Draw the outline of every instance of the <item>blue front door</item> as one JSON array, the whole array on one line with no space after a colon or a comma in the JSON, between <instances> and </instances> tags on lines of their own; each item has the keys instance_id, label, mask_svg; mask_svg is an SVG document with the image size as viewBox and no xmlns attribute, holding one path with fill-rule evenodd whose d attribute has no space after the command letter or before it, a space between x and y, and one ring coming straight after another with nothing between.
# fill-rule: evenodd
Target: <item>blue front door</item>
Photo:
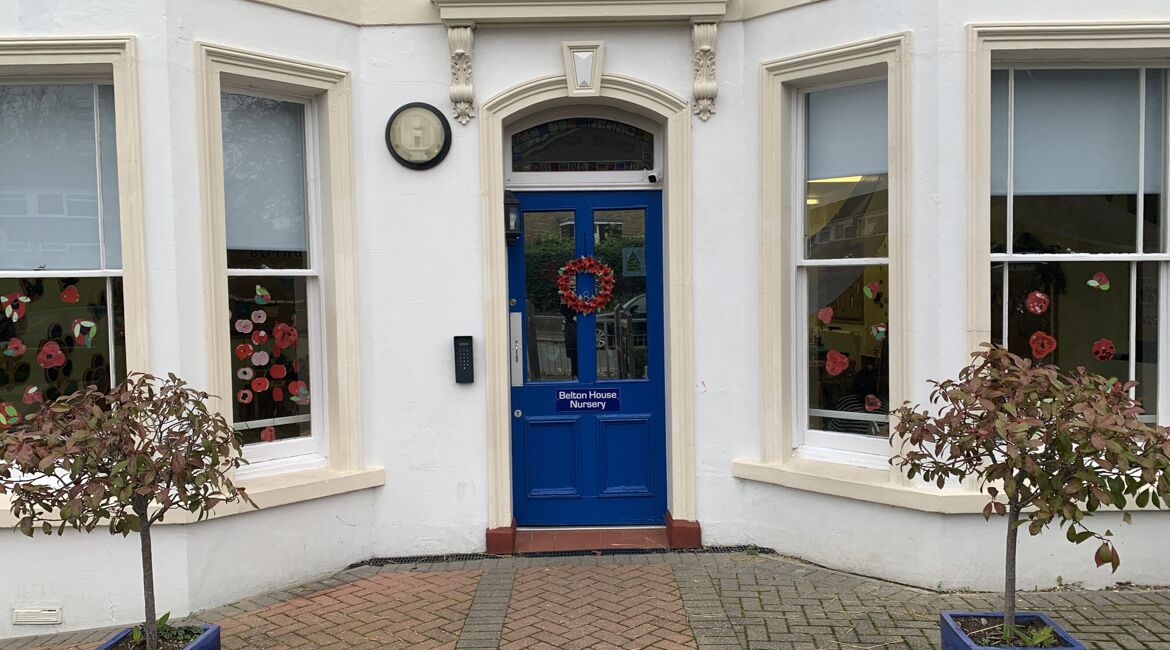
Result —
<instances>
[{"instance_id":1,"label":"blue front door","mask_svg":"<svg viewBox=\"0 0 1170 650\"><path fill-rule=\"evenodd\" d=\"M665 448L665 404L661 194L657 191L517 192L523 214L523 235L508 246L512 369L512 459L514 512L518 525L584 525L663 524L666 507ZM594 313L578 313L563 302L557 288L558 272L567 262L589 255L613 269L614 285L611 298ZM575 292L585 298L595 294L593 274L576 274Z\"/></svg>"}]
</instances>

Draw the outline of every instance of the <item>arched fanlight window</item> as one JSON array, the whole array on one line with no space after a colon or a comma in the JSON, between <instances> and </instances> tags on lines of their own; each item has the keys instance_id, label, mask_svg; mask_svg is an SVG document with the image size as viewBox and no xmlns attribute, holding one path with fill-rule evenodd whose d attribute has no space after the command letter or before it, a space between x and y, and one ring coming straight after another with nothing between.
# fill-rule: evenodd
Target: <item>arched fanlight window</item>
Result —
<instances>
[{"instance_id":1,"label":"arched fanlight window","mask_svg":"<svg viewBox=\"0 0 1170 650\"><path fill-rule=\"evenodd\" d=\"M512 137L512 172L577 172L642 171L654 169L654 137L652 133L632 125L609 119L593 117L575 117L549 121L517 132Z\"/></svg>"}]
</instances>

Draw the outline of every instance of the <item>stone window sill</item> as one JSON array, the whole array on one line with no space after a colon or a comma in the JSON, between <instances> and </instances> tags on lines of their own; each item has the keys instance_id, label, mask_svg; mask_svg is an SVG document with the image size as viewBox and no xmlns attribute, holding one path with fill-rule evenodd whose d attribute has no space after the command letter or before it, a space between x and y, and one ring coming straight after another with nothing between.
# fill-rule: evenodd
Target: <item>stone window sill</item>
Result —
<instances>
[{"instance_id":1,"label":"stone window sill","mask_svg":"<svg viewBox=\"0 0 1170 650\"><path fill-rule=\"evenodd\" d=\"M933 490L895 483L889 470L881 470L808 459L795 458L783 463L767 463L753 459L733 459L731 473L737 478L779 485L785 487L926 512L945 514L978 514L988 502L988 496L975 491L960 489Z\"/></svg>"},{"instance_id":2,"label":"stone window sill","mask_svg":"<svg viewBox=\"0 0 1170 650\"><path fill-rule=\"evenodd\" d=\"M344 471L327 468L310 469L242 480L239 485L247 489L250 496L262 510L381 486L385 484L385 473L382 467L371 467L359 470ZM208 518L212 519L259 511L246 504L236 502L218 506ZM0 528L14 529L18 520L11 514L6 495L0 505ZM193 515L183 512L173 512L160 524L167 525L179 525L196 523L197 519Z\"/></svg>"}]
</instances>

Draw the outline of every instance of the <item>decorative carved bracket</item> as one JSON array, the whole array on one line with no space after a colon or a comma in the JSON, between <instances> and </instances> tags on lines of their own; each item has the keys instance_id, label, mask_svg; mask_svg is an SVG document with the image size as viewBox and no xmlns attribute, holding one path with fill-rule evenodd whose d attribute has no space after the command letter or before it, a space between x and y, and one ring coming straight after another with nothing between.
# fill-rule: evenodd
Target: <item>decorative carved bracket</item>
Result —
<instances>
[{"instance_id":1,"label":"decorative carved bracket","mask_svg":"<svg viewBox=\"0 0 1170 650\"><path fill-rule=\"evenodd\" d=\"M448 39L451 61L451 74L450 99L453 105L453 115L460 124L466 125L475 114L475 101L472 74L473 26L450 26L448 30Z\"/></svg>"},{"instance_id":2,"label":"decorative carved bracket","mask_svg":"<svg viewBox=\"0 0 1170 650\"><path fill-rule=\"evenodd\" d=\"M693 113L705 122L715 111L715 101L718 90L716 78L716 57L717 25L713 23L694 23L693 29L694 71L694 96Z\"/></svg>"}]
</instances>

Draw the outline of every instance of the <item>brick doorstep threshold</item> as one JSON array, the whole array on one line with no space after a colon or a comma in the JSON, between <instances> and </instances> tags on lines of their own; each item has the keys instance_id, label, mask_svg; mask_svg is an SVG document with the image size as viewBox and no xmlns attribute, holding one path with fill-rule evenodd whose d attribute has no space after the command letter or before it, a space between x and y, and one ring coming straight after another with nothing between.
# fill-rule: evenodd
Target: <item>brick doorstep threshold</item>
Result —
<instances>
[{"instance_id":1,"label":"brick doorstep threshold","mask_svg":"<svg viewBox=\"0 0 1170 650\"><path fill-rule=\"evenodd\" d=\"M647 548L618 548L598 550L522 552L509 555L478 553L467 553L373 558L351 564L347 569L369 566L379 567L388 565L427 564L470 561L511 557L531 558L550 557L572 557L634 555L707 554L721 554L742 553L773 556L778 554L773 548L737 545L735 546L707 546L691 549Z\"/></svg>"}]
</instances>

